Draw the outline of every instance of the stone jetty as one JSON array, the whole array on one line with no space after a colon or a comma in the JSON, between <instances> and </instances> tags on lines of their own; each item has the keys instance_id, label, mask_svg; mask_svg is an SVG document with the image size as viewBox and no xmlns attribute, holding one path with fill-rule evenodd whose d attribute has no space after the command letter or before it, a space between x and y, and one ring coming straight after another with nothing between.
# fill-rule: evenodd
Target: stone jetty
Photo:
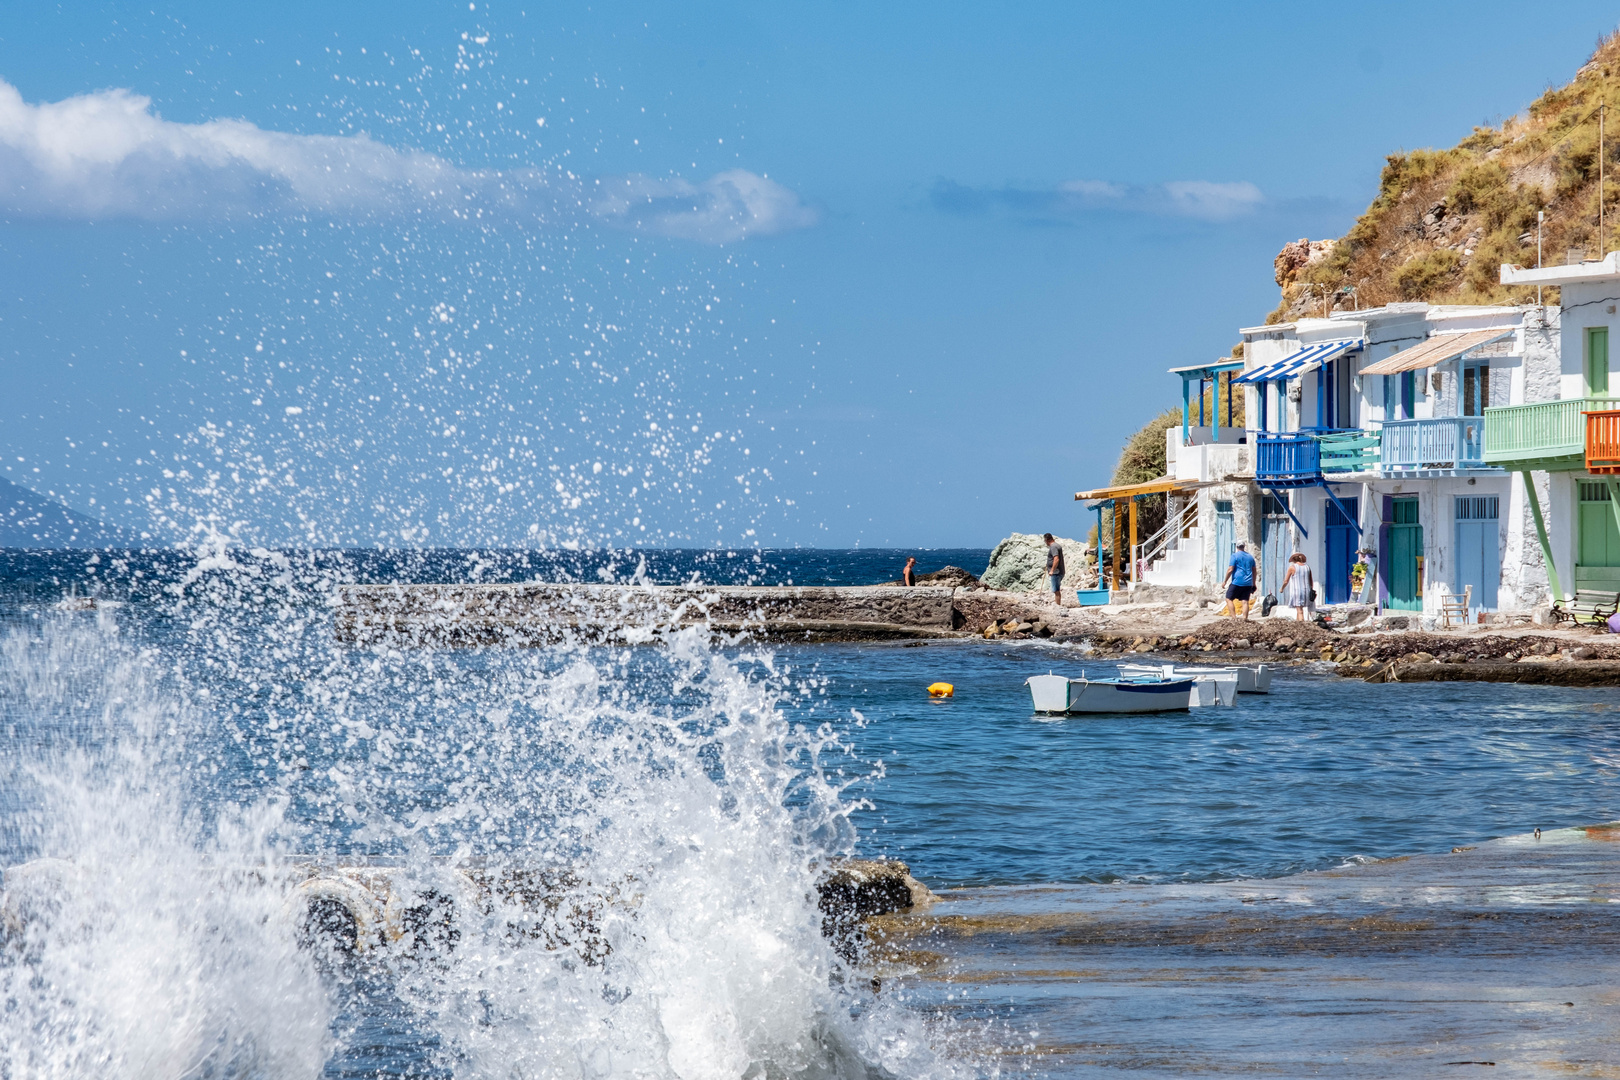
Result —
<instances>
[{"instance_id":1,"label":"stone jetty","mask_svg":"<svg viewBox=\"0 0 1620 1080\"><path fill-rule=\"evenodd\" d=\"M335 598L335 629L339 640L356 645L546 645L566 639L643 642L685 627L701 625L715 631L783 641L874 641L949 636L964 625L949 587L660 586L527 583L490 585L352 585L340 587Z\"/></svg>"},{"instance_id":2,"label":"stone jetty","mask_svg":"<svg viewBox=\"0 0 1620 1080\"><path fill-rule=\"evenodd\" d=\"M931 907L873 918L867 929L872 970L917 1008L968 1013L994 1002L1017 1001L1027 1044L999 1058L1003 1071L1060 1075L1425 1077L1434 1076L1602 1076L1615 1074L1613 957L1620 938L1620 825L1536 831L1472 844L1433 838L1428 853L1346 863L1333 869L1266 880L1056 885L946 890Z\"/></svg>"}]
</instances>

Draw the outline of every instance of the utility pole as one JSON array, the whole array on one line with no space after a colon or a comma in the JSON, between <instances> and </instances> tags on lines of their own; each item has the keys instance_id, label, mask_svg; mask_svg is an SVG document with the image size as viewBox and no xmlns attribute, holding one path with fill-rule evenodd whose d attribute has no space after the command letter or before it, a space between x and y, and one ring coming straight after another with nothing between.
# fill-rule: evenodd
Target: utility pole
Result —
<instances>
[{"instance_id":1,"label":"utility pole","mask_svg":"<svg viewBox=\"0 0 1620 1080\"><path fill-rule=\"evenodd\" d=\"M1604 156L1605 145L1604 126L1606 103L1600 103L1599 116L1600 137L1599 142L1599 177L1600 181L1599 194L1599 214L1597 244L1598 249L1596 253L1598 260L1605 256L1604 207L1605 179Z\"/></svg>"},{"instance_id":2,"label":"utility pole","mask_svg":"<svg viewBox=\"0 0 1620 1080\"><path fill-rule=\"evenodd\" d=\"M1537 233L1537 269L1542 268L1542 234L1545 214L1543 210L1538 210ZM1542 299L1542 286L1538 283L1537 292L1537 307L1543 306Z\"/></svg>"}]
</instances>

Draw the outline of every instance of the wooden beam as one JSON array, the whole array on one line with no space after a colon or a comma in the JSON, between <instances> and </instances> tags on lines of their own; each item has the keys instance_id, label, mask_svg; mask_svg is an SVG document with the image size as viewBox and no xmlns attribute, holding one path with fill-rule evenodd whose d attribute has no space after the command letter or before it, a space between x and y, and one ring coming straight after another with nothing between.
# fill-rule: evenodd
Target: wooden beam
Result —
<instances>
[{"instance_id":1,"label":"wooden beam","mask_svg":"<svg viewBox=\"0 0 1620 1080\"><path fill-rule=\"evenodd\" d=\"M1117 501L1112 510L1111 535L1111 587L1117 591L1120 587L1120 553L1121 527L1119 511Z\"/></svg>"},{"instance_id":2,"label":"wooden beam","mask_svg":"<svg viewBox=\"0 0 1620 1080\"><path fill-rule=\"evenodd\" d=\"M1135 583L1139 573L1137 562L1138 522L1138 507L1136 498L1131 498L1129 502L1129 545L1130 559L1129 570L1131 582Z\"/></svg>"}]
</instances>

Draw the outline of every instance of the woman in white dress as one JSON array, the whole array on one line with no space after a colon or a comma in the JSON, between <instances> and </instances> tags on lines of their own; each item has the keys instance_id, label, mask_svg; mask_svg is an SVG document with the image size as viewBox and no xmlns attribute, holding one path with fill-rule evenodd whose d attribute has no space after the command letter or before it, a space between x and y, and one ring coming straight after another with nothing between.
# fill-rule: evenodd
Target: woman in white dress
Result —
<instances>
[{"instance_id":1,"label":"woman in white dress","mask_svg":"<svg viewBox=\"0 0 1620 1080\"><path fill-rule=\"evenodd\" d=\"M1301 552L1295 552L1290 558L1287 572L1281 586L1283 594L1282 603L1296 609L1296 621L1304 622L1307 607L1313 602L1314 584L1312 574L1308 566L1306 556Z\"/></svg>"}]
</instances>

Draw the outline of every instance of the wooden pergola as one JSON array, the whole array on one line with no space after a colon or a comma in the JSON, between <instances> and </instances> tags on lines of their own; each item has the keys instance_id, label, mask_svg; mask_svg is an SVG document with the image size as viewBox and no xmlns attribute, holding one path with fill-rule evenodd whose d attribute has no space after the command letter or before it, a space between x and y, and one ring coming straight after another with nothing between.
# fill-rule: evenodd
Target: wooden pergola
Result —
<instances>
[{"instance_id":1,"label":"wooden pergola","mask_svg":"<svg viewBox=\"0 0 1620 1080\"><path fill-rule=\"evenodd\" d=\"M1138 520L1137 501L1143 497L1156 494L1190 493L1203 485L1165 477L1141 483L1108 487L1076 492L1075 501L1093 502L1098 515L1099 563L1099 581L1101 577L1102 510L1108 505L1115 508L1111 541L1111 588L1120 589L1124 580L1121 573L1121 543L1128 540L1128 550L1135 552L1138 540ZM1128 504L1128 538L1122 534L1120 513L1117 508L1121 499ZM1138 574L1133 562L1130 568L1130 579L1135 580Z\"/></svg>"}]
</instances>

